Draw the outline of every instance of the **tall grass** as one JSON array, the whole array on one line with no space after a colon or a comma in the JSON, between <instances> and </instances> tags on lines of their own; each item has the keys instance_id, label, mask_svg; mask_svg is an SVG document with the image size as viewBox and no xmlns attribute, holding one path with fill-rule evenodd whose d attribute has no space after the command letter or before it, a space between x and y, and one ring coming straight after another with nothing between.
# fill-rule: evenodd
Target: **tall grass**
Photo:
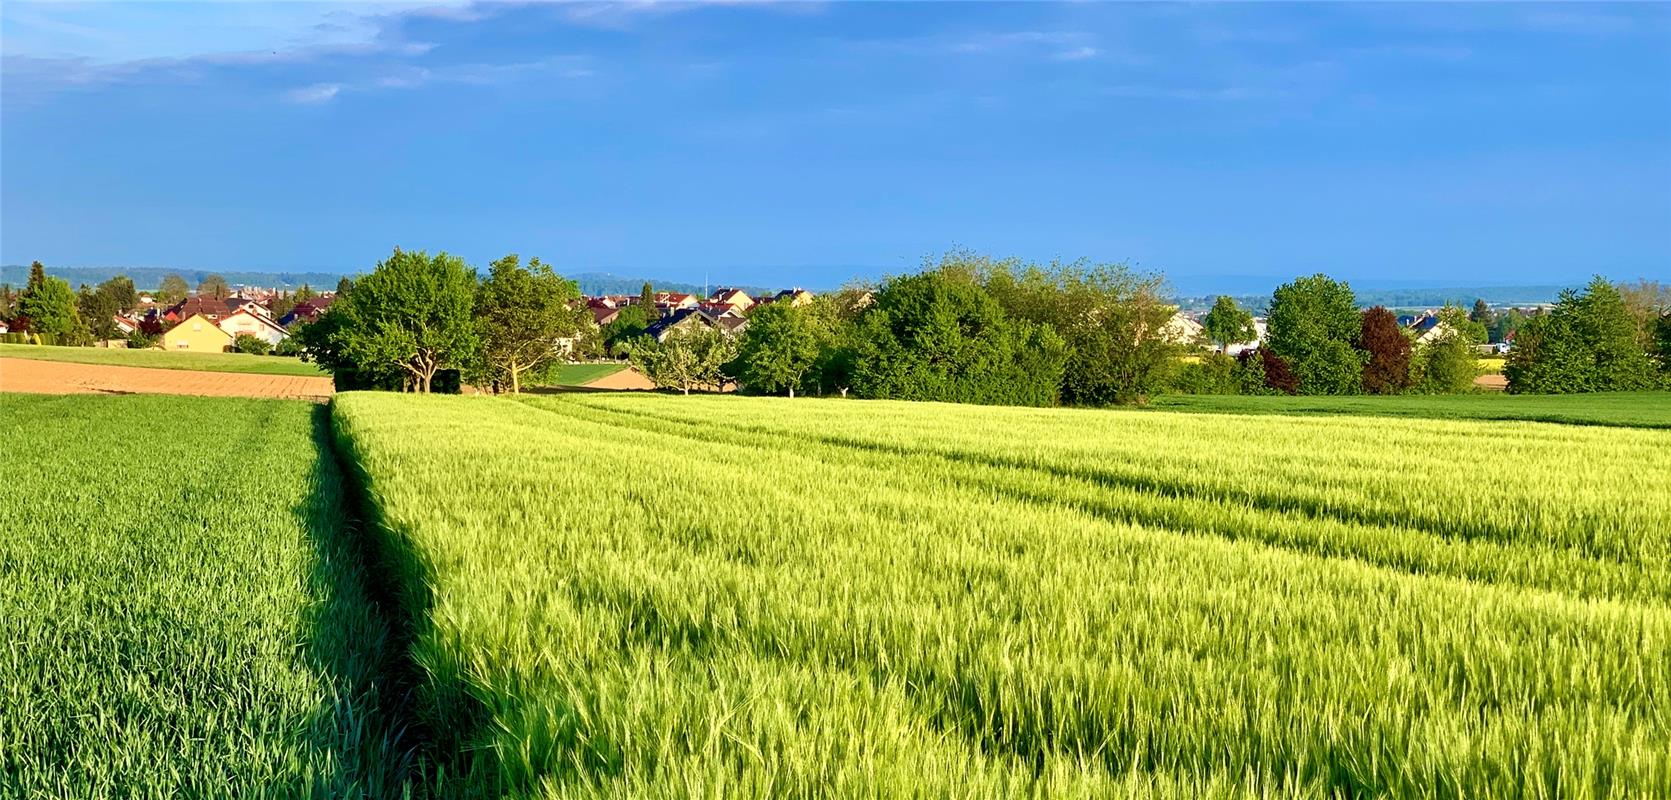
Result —
<instances>
[{"instance_id":1,"label":"tall grass","mask_svg":"<svg viewBox=\"0 0 1671 800\"><path fill-rule=\"evenodd\" d=\"M340 475L327 451L325 408L301 402L195 398L0 396L0 419L8 465L0 504L0 797L320 797L387 796L401 760L376 716L375 687L383 630L363 592L357 555L341 531Z\"/></svg>"},{"instance_id":2,"label":"tall grass","mask_svg":"<svg viewBox=\"0 0 1671 800\"><path fill-rule=\"evenodd\" d=\"M1416 420L1256 418L750 399L586 396L508 400L354 394L336 399L336 433L365 485L410 606L424 621L411 650L425 677L414 712L449 737L457 786L487 794L570 797L1171 796L1628 797L1671 793L1671 616L1665 601L1671 433ZM1464 459L1503 459L1522 465L1525 476L1476 484Z\"/></svg>"}]
</instances>

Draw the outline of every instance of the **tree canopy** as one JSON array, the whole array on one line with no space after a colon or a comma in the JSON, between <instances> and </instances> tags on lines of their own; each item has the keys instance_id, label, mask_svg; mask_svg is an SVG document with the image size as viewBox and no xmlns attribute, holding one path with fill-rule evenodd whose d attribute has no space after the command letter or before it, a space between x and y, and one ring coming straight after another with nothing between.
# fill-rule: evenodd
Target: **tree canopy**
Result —
<instances>
[{"instance_id":1,"label":"tree canopy","mask_svg":"<svg viewBox=\"0 0 1671 800\"><path fill-rule=\"evenodd\" d=\"M1503 370L1511 393L1564 393L1652 389L1661 381L1643 344L1638 321L1632 316L1618 287L1597 275L1581 294L1567 289L1548 313L1531 317L1518 334Z\"/></svg>"},{"instance_id":2,"label":"tree canopy","mask_svg":"<svg viewBox=\"0 0 1671 800\"><path fill-rule=\"evenodd\" d=\"M19 299L18 313L27 319L29 332L74 342L82 336L83 328L77 309L77 296L67 282L45 274L43 265L37 261L32 263L29 279Z\"/></svg>"},{"instance_id":3,"label":"tree canopy","mask_svg":"<svg viewBox=\"0 0 1671 800\"><path fill-rule=\"evenodd\" d=\"M782 301L755 308L749 315L749 324L739 345L737 380L746 388L765 393L787 393L791 398L817 364L822 344L812 313Z\"/></svg>"},{"instance_id":4,"label":"tree canopy","mask_svg":"<svg viewBox=\"0 0 1671 800\"><path fill-rule=\"evenodd\" d=\"M1362 375L1362 390L1372 394L1396 394L1410 386L1411 343L1398 324L1396 316L1385 307L1377 306L1363 312L1360 331L1354 346L1368 354Z\"/></svg>"},{"instance_id":5,"label":"tree canopy","mask_svg":"<svg viewBox=\"0 0 1671 800\"><path fill-rule=\"evenodd\" d=\"M157 302L162 305L172 305L186 299L190 288L185 279L176 274L169 274L162 279L156 298Z\"/></svg>"},{"instance_id":6,"label":"tree canopy","mask_svg":"<svg viewBox=\"0 0 1671 800\"><path fill-rule=\"evenodd\" d=\"M199 284L197 288L197 295L204 297L210 297L216 299L224 299L231 296L231 289L226 279L218 274L209 274Z\"/></svg>"},{"instance_id":7,"label":"tree canopy","mask_svg":"<svg viewBox=\"0 0 1671 800\"><path fill-rule=\"evenodd\" d=\"M1298 391L1303 394L1326 395L1352 394L1359 391L1364 359L1351 343L1360 334L1362 321L1349 285L1319 273L1312 276L1299 278L1278 288L1273 294L1268 321L1268 347L1290 365L1298 381Z\"/></svg>"},{"instance_id":8,"label":"tree canopy","mask_svg":"<svg viewBox=\"0 0 1671 800\"><path fill-rule=\"evenodd\" d=\"M527 267L521 267L517 254L510 254L493 262L488 276L478 290L475 302L476 316L481 335L481 354L493 375L507 385L514 394L520 392L522 374L547 364L559 355L557 340L575 336L580 321L571 304L579 298L579 288L574 282L560 276L537 258L531 259Z\"/></svg>"},{"instance_id":9,"label":"tree canopy","mask_svg":"<svg viewBox=\"0 0 1671 800\"><path fill-rule=\"evenodd\" d=\"M323 332L333 336L327 351L367 379L401 378L417 391L428 392L438 369L462 367L477 355L478 339L473 315L477 275L459 258L441 252L432 257L422 251L398 250L353 285L353 290L331 307L332 327Z\"/></svg>"},{"instance_id":10,"label":"tree canopy","mask_svg":"<svg viewBox=\"0 0 1671 800\"><path fill-rule=\"evenodd\" d=\"M1253 315L1239 305L1229 296L1220 295L1202 321L1204 332L1208 339L1222 351L1232 344L1251 341L1257 336Z\"/></svg>"}]
</instances>

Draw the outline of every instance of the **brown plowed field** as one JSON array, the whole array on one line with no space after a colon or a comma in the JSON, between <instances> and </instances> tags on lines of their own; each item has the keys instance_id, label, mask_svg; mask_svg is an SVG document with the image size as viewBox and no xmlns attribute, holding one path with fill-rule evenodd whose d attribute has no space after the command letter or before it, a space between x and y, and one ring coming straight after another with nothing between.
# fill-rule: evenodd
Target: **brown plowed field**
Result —
<instances>
[{"instance_id":1,"label":"brown plowed field","mask_svg":"<svg viewBox=\"0 0 1671 800\"><path fill-rule=\"evenodd\" d=\"M106 393L111 394L170 394L326 400L334 393L331 378L211 372L97 365L24 359L0 358L0 391L54 394Z\"/></svg>"},{"instance_id":2,"label":"brown plowed field","mask_svg":"<svg viewBox=\"0 0 1671 800\"><path fill-rule=\"evenodd\" d=\"M635 369L628 367L597 380L584 384L582 388L615 390L632 389L655 389L655 384Z\"/></svg>"}]
</instances>

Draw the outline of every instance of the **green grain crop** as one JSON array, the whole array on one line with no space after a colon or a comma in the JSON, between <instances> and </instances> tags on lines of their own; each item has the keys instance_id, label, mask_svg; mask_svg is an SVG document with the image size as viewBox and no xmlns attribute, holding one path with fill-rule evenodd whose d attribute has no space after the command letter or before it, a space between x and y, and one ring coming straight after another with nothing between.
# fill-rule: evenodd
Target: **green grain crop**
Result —
<instances>
[{"instance_id":1,"label":"green grain crop","mask_svg":"<svg viewBox=\"0 0 1671 800\"><path fill-rule=\"evenodd\" d=\"M445 793L566 797L1196 797L1200 796L1641 797L1671 795L1671 431L1512 422L1017 409L875 402L587 395L510 400L353 394L335 400L335 435L377 517L375 529L417 629L410 653L424 677L406 710L447 756Z\"/></svg>"},{"instance_id":2,"label":"green grain crop","mask_svg":"<svg viewBox=\"0 0 1671 800\"><path fill-rule=\"evenodd\" d=\"M390 794L386 780L400 760L373 719L373 692L383 633L362 590L358 557L341 534L340 476L327 450L325 407L300 402L142 396L116 397L0 395L0 421L7 466L0 503L0 797L343 797Z\"/></svg>"},{"instance_id":3,"label":"green grain crop","mask_svg":"<svg viewBox=\"0 0 1671 800\"><path fill-rule=\"evenodd\" d=\"M83 364L236 373L265 374L310 377L320 377L328 375L314 364L283 356L259 356L242 353L201 353L155 350L139 350L27 345L0 342L0 357L66 362Z\"/></svg>"}]
</instances>

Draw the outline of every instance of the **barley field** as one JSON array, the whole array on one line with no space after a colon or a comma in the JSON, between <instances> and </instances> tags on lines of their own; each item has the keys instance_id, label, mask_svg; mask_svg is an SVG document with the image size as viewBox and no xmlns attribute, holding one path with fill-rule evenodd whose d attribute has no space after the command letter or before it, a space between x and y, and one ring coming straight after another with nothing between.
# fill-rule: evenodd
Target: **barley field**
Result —
<instances>
[{"instance_id":1,"label":"barley field","mask_svg":"<svg viewBox=\"0 0 1671 800\"><path fill-rule=\"evenodd\" d=\"M1671 794L1671 431L1492 421L993 408L903 403L585 394L515 400L350 393L334 400L331 424L414 632L409 651L421 677L404 709L434 762L433 794L535 797L1651 797Z\"/></svg>"},{"instance_id":2,"label":"barley field","mask_svg":"<svg viewBox=\"0 0 1671 800\"><path fill-rule=\"evenodd\" d=\"M340 476L329 453L325 407L301 402L209 398L0 395L0 422L7 462L0 499L0 798L313 797L389 796L402 756L375 717L375 692L384 631L361 587L359 556L341 535Z\"/></svg>"}]
</instances>

